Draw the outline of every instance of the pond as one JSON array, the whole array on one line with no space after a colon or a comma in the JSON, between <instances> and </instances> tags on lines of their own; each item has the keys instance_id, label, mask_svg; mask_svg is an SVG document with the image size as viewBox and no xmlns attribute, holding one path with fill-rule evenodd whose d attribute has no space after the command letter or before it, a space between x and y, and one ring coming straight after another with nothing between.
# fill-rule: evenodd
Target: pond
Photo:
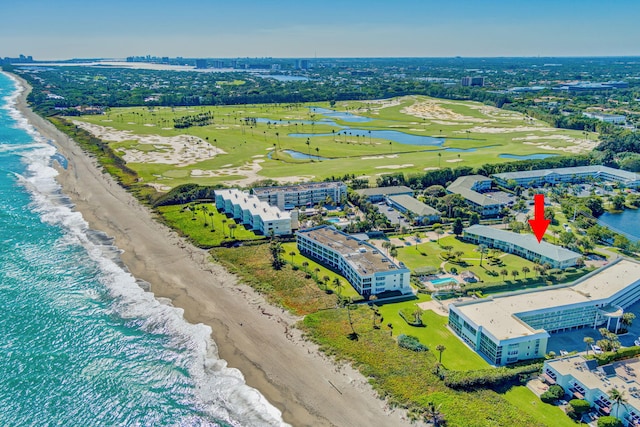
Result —
<instances>
[{"instance_id":1,"label":"pond","mask_svg":"<svg viewBox=\"0 0 640 427\"><path fill-rule=\"evenodd\" d=\"M308 160L308 159L321 161L322 160L330 160L330 159L320 156L307 154L293 150L285 149L286 150L282 150L282 152L287 154L293 158L296 159L301 159ZM272 159L272 156L273 150L267 154L268 159Z\"/></svg>"},{"instance_id":2,"label":"pond","mask_svg":"<svg viewBox=\"0 0 640 427\"><path fill-rule=\"evenodd\" d=\"M558 154L537 154L525 155L505 154L501 154L497 157L504 158L518 160L538 160L545 159L551 157L558 156Z\"/></svg>"},{"instance_id":3,"label":"pond","mask_svg":"<svg viewBox=\"0 0 640 427\"><path fill-rule=\"evenodd\" d=\"M329 117L347 122L359 122L363 123L372 121L373 119L367 117L359 116L346 112L342 112L320 107L309 107L311 112L317 113Z\"/></svg>"},{"instance_id":4,"label":"pond","mask_svg":"<svg viewBox=\"0 0 640 427\"><path fill-rule=\"evenodd\" d=\"M624 235L632 241L640 241L640 229L637 225L640 220L640 209L626 209L620 213L612 213L606 212L597 219L599 224L608 228L617 233Z\"/></svg>"},{"instance_id":5,"label":"pond","mask_svg":"<svg viewBox=\"0 0 640 427\"><path fill-rule=\"evenodd\" d=\"M337 133L292 133L287 135L296 138L305 138L331 136L338 137L338 136L351 139L354 138L363 138L364 141L370 138L368 137L383 139L405 145L430 146L440 146L445 142L445 138L436 138L428 136L413 135L393 130L378 130L351 129L335 132Z\"/></svg>"}]
</instances>

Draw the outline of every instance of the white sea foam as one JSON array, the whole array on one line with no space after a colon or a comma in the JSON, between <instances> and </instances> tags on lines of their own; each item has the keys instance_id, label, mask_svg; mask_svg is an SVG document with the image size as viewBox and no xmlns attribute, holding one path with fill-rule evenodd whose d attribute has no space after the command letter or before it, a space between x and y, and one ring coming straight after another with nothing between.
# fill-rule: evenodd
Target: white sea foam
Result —
<instances>
[{"instance_id":1,"label":"white sea foam","mask_svg":"<svg viewBox=\"0 0 640 427\"><path fill-rule=\"evenodd\" d=\"M16 120L17 126L27 131L34 141L29 152L22 154L28 164L26 173L19 179L32 194L34 211L38 212L44 222L64 228L66 232L65 238L84 247L89 255L100 267L102 280L114 301L112 305L117 315L124 319L136 319L142 330L148 333L170 336L170 345L187 349L184 356L189 359L189 373L196 383L198 396L205 412L232 425L265 426L286 426L281 417L280 411L268 402L264 396L246 384L240 370L227 367L226 361L219 358L216 344L211 340L211 328L202 324L189 324L183 317L183 310L160 302L150 293L145 291L136 283L136 279L123 267L119 257L119 250L112 245L110 239L90 229L80 213L73 211L71 201L61 192L61 188L54 178L58 174L50 165L51 157L57 152L27 121L14 106L21 89L16 81L17 90L5 100L10 116ZM86 298L96 298L94 294L87 294Z\"/></svg>"}]
</instances>

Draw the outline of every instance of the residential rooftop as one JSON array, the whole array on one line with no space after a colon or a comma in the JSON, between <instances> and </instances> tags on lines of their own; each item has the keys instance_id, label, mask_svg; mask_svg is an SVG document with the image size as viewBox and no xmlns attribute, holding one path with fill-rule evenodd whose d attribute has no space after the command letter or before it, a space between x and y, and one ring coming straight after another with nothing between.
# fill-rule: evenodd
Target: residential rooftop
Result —
<instances>
[{"instance_id":1,"label":"residential rooftop","mask_svg":"<svg viewBox=\"0 0 640 427\"><path fill-rule=\"evenodd\" d=\"M301 191L317 189L335 188L340 187L346 185L344 183L335 181L329 182L312 182L297 184L280 186L258 187L252 189L252 193L257 195L262 194L267 194L280 192L297 191Z\"/></svg>"},{"instance_id":2,"label":"residential rooftop","mask_svg":"<svg viewBox=\"0 0 640 427\"><path fill-rule=\"evenodd\" d=\"M214 192L226 199L232 200L233 203L239 205L242 210L248 210L254 215L259 215L264 222L291 218L290 213L283 211L260 200L255 196L243 192L237 189L221 189Z\"/></svg>"},{"instance_id":3,"label":"residential rooftop","mask_svg":"<svg viewBox=\"0 0 640 427\"><path fill-rule=\"evenodd\" d=\"M604 179L608 175L617 177L622 180L627 181L635 181L640 180L640 175L636 173L608 167L600 165L594 165L590 166L583 166L562 168L533 170L529 171L510 172L494 174L493 177L504 181L522 179L528 179L541 178L553 175L583 175L602 176Z\"/></svg>"},{"instance_id":4,"label":"residential rooftop","mask_svg":"<svg viewBox=\"0 0 640 427\"><path fill-rule=\"evenodd\" d=\"M535 236L531 234L521 234L495 228L483 225L476 224L464 229L464 232L483 237L508 243L544 257L560 262L570 260L582 256L576 252L554 245L543 240L539 243Z\"/></svg>"},{"instance_id":5,"label":"residential rooftop","mask_svg":"<svg viewBox=\"0 0 640 427\"><path fill-rule=\"evenodd\" d=\"M367 197L381 195L379 196L404 194L409 193L413 194L414 191L410 188L405 186L391 186L387 187L378 187L362 189L356 190L356 193Z\"/></svg>"},{"instance_id":6,"label":"residential rooftop","mask_svg":"<svg viewBox=\"0 0 640 427\"><path fill-rule=\"evenodd\" d=\"M624 393L628 403L635 408L640 408L640 364L640 359L634 358L616 362L609 365L600 366L590 364L583 356L575 355L576 356L563 357L545 362L562 376L570 376L576 379L580 383L591 390L600 389L606 396L610 390L615 388L621 391L629 391Z\"/></svg>"},{"instance_id":7,"label":"residential rooftop","mask_svg":"<svg viewBox=\"0 0 640 427\"><path fill-rule=\"evenodd\" d=\"M296 234L304 235L308 238L316 241L320 244L329 247L343 256L346 261L350 263L361 275L370 275L382 271L387 271L401 269L394 262L383 254L374 246L366 242L357 239L332 227L325 226L305 230L301 230Z\"/></svg>"},{"instance_id":8,"label":"residential rooftop","mask_svg":"<svg viewBox=\"0 0 640 427\"><path fill-rule=\"evenodd\" d=\"M418 216L433 216L440 215L440 212L433 208L408 195L403 194L399 195L394 195L388 196L388 199L397 204L412 212Z\"/></svg>"},{"instance_id":9,"label":"residential rooftop","mask_svg":"<svg viewBox=\"0 0 640 427\"><path fill-rule=\"evenodd\" d=\"M477 325L482 325L484 331L491 334L498 340L504 340L537 334L545 331L538 329L534 329L517 317L531 312L582 303L604 300L640 280L640 263L622 259L603 268L584 278L580 279L572 285L561 285L550 289L546 288L530 291L520 292L457 304L456 308Z\"/></svg>"},{"instance_id":10,"label":"residential rooftop","mask_svg":"<svg viewBox=\"0 0 640 427\"><path fill-rule=\"evenodd\" d=\"M480 206L485 206L502 205L502 202L493 198L489 195L483 194L478 192L473 189L476 183L481 182L492 181L490 178L479 175L470 175L457 178L455 181L446 188L449 192L460 195L464 198Z\"/></svg>"}]
</instances>

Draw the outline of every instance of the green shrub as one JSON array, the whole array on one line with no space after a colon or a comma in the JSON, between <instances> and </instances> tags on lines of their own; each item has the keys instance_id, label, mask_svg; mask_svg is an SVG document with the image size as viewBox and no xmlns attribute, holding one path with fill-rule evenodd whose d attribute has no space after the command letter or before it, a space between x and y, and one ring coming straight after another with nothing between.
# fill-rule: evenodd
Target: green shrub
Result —
<instances>
[{"instance_id":1,"label":"green shrub","mask_svg":"<svg viewBox=\"0 0 640 427\"><path fill-rule=\"evenodd\" d=\"M580 418L584 413L588 412L591 408L591 406L588 401L587 401L583 399L572 399L569 403L572 409L576 416L576 418Z\"/></svg>"},{"instance_id":2,"label":"green shrub","mask_svg":"<svg viewBox=\"0 0 640 427\"><path fill-rule=\"evenodd\" d=\"M513 367L502 367L472 371L449 371L444 380L446 386L453 388L467 390L482 388L497 388L504 385L517 383L521 376L541 371L542 364L538 363Z\"/></svg>"},{"instance_id":3,"label":"green shrub","mask_svg":"<svg viewBox=\"0 0 640 427\"><path fill-rule=\"evenodd\" d=\"M617 418L612 416L603 416L598 419L597 426L600 427L623 427L623 423Z\"/></svg>"},{"instance_id":4,"label":"green shrub","mask_svg":"<svg viewBox=\"0 0 640 427\"><path fill-rule=\"evenodd\" d=\"M419 342L418 338L410 335L400 334L397 340L399 346L416 352L421 352L428 351L428 347Z\"/></svg>"},{"instance_id":5,"label":"green shrub","mask_svg":"<svg viewBox=\"0 0 640 427\"><path fill-rule=\"evenodd\" d=\"M413 326L420 327L424 325L421 318L422 312L423 311L416 306L415 308L407 308L403 309L398 312L400 316L408 325Z\"/></svg>"},{"instance_id":6,"label":"green shrub","mask_svg":"<svg viewBox=\"0 0 640 427\"><path fill-rule=\"evenodd\" d=\"M633 346L631 347L622 348L617 351L613 352L605 352L601 354L595 355L595 359L597 360L599 365L603 365L608 364L614 361L628 359L640 355L640 346Z\"/></svg>"},{"instance_id":7,"label":"green shrub","mask_svg":"<svg viewBox=\"0 0 640 427\"><path fill-rule=\"evenodd\" d=\"M551 385L549 389L540 396L541 400L546 403L552 403L560 399L564 396L565 392L561 386L557 385Z\"/></svg>"}]
</instances>

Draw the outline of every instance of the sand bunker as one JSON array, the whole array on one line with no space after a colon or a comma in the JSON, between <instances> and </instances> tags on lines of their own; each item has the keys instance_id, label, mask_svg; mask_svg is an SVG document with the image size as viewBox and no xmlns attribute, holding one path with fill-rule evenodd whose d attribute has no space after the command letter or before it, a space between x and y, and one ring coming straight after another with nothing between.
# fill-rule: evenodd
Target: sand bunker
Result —
<instances>
[{"instance_id":1,"label":"sand bunker","mask_svg":"<svg viewBox=\"0 0 640 427\"><path fill-rule=\"evenodd\" d=\"M415 165L413 164L405 164L401 165L387 165L374 167L377 169L400 169L405 168L412 167Z\"/></svg>"},{"instance_id":2,"label":"sand bunker","mask_svg":"<svg viewBox=\"0 0 640 427\"><path fill-rule=\"evenodd\" d=\"M266 161L263 159L256 159L238 167L226 167L232 165L226 165L216 170L207 170L195 169L191 171L191 177L195 178L208 177L231 177L240 176L244 178L224 180L221 184L232 186L248 186L258 181L267 178L258 174L262 169L261 163ZM312 175L306 176L292 176L277 178L269 178L281 184L301 182L308 182L316 177Z\"/></svg>"},{"instance_id":3,"label":"sand bunker","mask_svg":"<svg viewBox=\"0 0 640 427\"><path fill-rule=\"evenodd\" d=\"M123 153L122 158L128 163L145 163L168 164L179 166L188 166L214 157L219 154L226 154L222 149L213 146L208 142L198 137L187 135L179 135L171 137L156 135L137 135L130 131L117 130L111 127L102 126L73 120L74 124L102 140L111 142L136 141L140 144L151 145L156 151L139 150L134 148L123 148L118 150Z\"/></svg>"},{"instance_id":4,"label":"sand bunker","mask_svg":"<svg viewBox=\"0 0 640 427\"><path fill-rule=\"evenodd\" d=\"M586 139L580 139L565 135L526 135L528 136L512 138L513 141L523 141L523 144L536 146L542 149L561 151L571 153L580 153L594 150L598 143L598 141ZM562 147L548 145L558 141L565 142L573 145Z\"/></svg>"}]
</instances>

